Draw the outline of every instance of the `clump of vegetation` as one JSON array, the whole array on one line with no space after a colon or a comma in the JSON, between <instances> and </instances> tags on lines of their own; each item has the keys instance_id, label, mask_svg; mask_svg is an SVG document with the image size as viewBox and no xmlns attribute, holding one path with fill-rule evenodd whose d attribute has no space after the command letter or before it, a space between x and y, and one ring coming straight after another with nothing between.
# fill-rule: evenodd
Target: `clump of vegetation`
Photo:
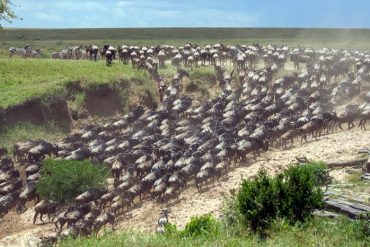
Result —
<instances>
[{"instance_id":1,"label":"clump of vegetation","mask_svg":"<svg viewBox=\"0 0 370 247\"><path fill-rule=\"evenodd\" d=\"M214 219L212 215L208 214L205 215L196 217L192 217L190 221L185 227L186 228L182 231L182 235L185 237L195 237L203 235L203 236L206 235L207 236L212 234L216 232L218 226L218 222Z\"/></svg>"},{"instance_id":2,"label":"clump of vegetation","mask_svg":"<svg viewBox=\"0 0 370 247\"><path fill-rule=\"evenodd\" d=\"M236 214L242 217L241 221L248 226L254 231L264 235L267 228L271 225L273 221L279 218L283 218L292 223L299 221L303 222L311 215L314 210L323 206L323 193L320 187L321 183L321 174L320 170L324 170L325 166L315 163L313 164L299 165L291 167L283 173L273 178L268 177L265 171L260 171L255 180L244 180L236 196L234 209L237 210Z\"/></svg>"},{"instance_id":3,"label":"clump of vegetation","mask_svg":"<svg viewBox=\"0 0 370 247\"><path fill-rule=\"evenodd\" d=\"M255 180L243 180L241 187L236 196L237 198L236 202L237 202L236 210L238 211L243 218L242 219L245 223L249 225L252 230L256 232L265 230L278 215L278 208L276 204L277 202L278 193L275 180L267 176L266 172L260 171L258 175Z\"/></svg>"},{"instance_id":4,"label":"clump of vegetation","mask_svg":"<svg viewBox=\"0 0 370 247\"><path fill-rule=\"evenodd\" d=\"M109 172L105 166L97 165L92 164L90 161L56 160L49 159L44 161L41 171L42 176L37 185L37 192L44 200L51 200L59 202L69 202L73 201L75 197L89 189L96 188L101 188L105 185Z\"/></svg>"},{"instance_id":5,"label":"clump of vegetation","mask_svg":"<svg viewBox=\"0 0 370 247\"><path fill-rule=\"evenodd\" d=\"M174 237L183 238L196 238L201 236L208 237L217 234L220 224L220 222L215 219L211 214L204 214L206 215L192 217L190 221L186 225L184 230L178 230L176 226L172 224L169 223L165 226L166 230L166 235Z\"/></svg>"},{"instance_id":6,"label":"clump of vegetation","mask_svg":"<svg viewBox=\"0 0 370 247\"><path fill-rule=\"evenodd\" d=\"M282 174L276 177L275 180L277 192L276 204L278 208L278 217L284 218L294 224L297 220L302 222L312 215L313 210L320 208L324 205L323 200L323 192L320 187L323 182L321 178L321 174L320 170L325 170L325 167L319 164L313 163L314 164L299 165L291 167Z\"/></svg>"}]
</instances>

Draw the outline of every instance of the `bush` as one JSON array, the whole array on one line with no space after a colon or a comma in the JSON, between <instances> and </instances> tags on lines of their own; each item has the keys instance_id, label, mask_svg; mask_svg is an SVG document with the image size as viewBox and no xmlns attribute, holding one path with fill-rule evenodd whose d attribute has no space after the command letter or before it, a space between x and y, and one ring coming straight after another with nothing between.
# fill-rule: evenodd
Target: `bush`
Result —
<instances>
[{"instance_id":1,"label":"bush","mask_svg":"<svg viewBox=\"0 0 370 247\"><path fill-rule=\"evenodd\" d=\"M237 195L237 208L242 216L244 217L245 223L249 224L251 229L256 232L261 231L269 226L273 220L277 217L276 197L276 193L274 189L274 180L268 177L265 171L260 171L254 181L248 180L243 181L240 189Z\"/></svg>"},{"instance_id":2,"label":"bush","mask_svg":"<svg viewBox=\"0 0 370 247\"><path fill-rule=\"evenodd\" d=\"M41 172L41 178L37 185L37 193L45 200L51 200L59 202L69 202L73 201L75 197L89 189L96 188L101 188L104 186L109 173L108 169L104 166L94 165L89 161L49 160L44 160Z\"/></svg>"},{"instance_id":3,"label":"bush","mask_svg":"<svg viewBox=\"0 0 370 247\"><path fill-rule=\"evenodd\" d=\"M178 230L176 226L177 225L171 224L169 223L165 225L166 232L166 236L176 237L181 239L184 238L196 238L202 236L211 236L209 235L215 236L218 230L218 225L219 227L220 222L213 218L211 214L207 214L200 216L192 217L190 221L186 225L184 230Z\"/></svg>"},{"instance_id":4,"label":"bush","mask_svg":"<svg viewBox=\"0 0 370 247\"><path fill-rule=\"evenodd\" d=\"M286 219L291 223L298 221L303 221L312 214L314 210L323 206L323 193L319 185L321 185L321 176L325 167L321 164L314 163L314 164L299 165L291 167L283 173L273 178L268 177L265 171L260 171L255 180L244 180L236 196L235 200L237 213L241 215L243 223L248 225L254 232L258 232L263 235L267 229L275 219L282 218Z\"/></svg>"},{"instance_id":5,"label":"bush","mask_svg":"<svg viewBox=\"0 0 370 247\"><path fill-rule=\"evenodd\" d=\"M288 219L292 223L299 221L305 221L306 218L310 216L314 210L323 206L323 193L320 187L322 183L321 178L320 166L314 163L314 164L299 165L291 167L283 173L283 175L278 176L276 180L278 195L276 199L280 217ZM324 170L323 166L322 170Z\"/></svg>"},{"instance_id":6,"label":"bush","mask_svg":"<svg viewBox=\"0 0 370 247\"><path fill-rule=\"evenodd\" d=\"M305 169L307 170L306 172L312 173L314 177L314 182L315 186L325 186L329 185L332 181L332 179L329 174L329 170L327 168L326 164L325 164L321 162L316 162L318 163L309 163L302 165L301 164L301 169Z\"/></svg>"},{"instance_id":7,"label":"bush","mask_svg":"<svg viewBox=\"0 0 370 247\"><path fill-rule=\"evenodd\" d=\"M182 236L187 237L191 237L206 236L214 234L217 231L218 223L212 216L211 214L207 214L200 216L192 217L190 221L185 227L185 228L181 233Z\"/></svg>"}]
</instances>

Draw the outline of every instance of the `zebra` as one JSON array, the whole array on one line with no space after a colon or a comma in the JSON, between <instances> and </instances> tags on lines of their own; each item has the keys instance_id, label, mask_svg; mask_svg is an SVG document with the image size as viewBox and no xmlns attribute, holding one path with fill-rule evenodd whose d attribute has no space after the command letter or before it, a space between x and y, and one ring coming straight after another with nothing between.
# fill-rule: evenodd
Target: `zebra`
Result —
<instances>
[{"instance_id":1,"label":"zebra","mask_svg":"<svg viewBox=\"0 0 370 247\"><path fill-rule=\"evenodd\" d=\"M81 50L82 46L80 44L79 46L71 47L68 48L69 51L71 48L72 56L73 57L77 60L78 60L83 56L83 52Z\"/></svg>"},{"instance_id":2,"label":"zebra","mask_svg":"<svg viewBox=\"0 0 370 247\"><path fill-rule=\"evenodd\" d=\"M53 52L51 55L51 59L61 59L61 53L59 52Z\"/></svg>"},{"instance_id":3,"label":"zebra","mask_svg":"<svg viewBox=\"0 0 370 247\"><path fill-rule=\"evenodd\" d=\"M60 53L61 60L62 59L71 59L73 55L73 48L69 47L67 47L67 50L62 50Z\"/></svg>"},{"instance_id":4,"label":"zebra","mask_svg":"<svg viewBox=\"0 0 370 247\"><path fill-rule=\"evenodd\" d=\"M33 51L30 51L32 52L26 54L26 56L28 56L32 58L34 58L38 57L42 55L42 49L40 48L41 49L37 49Z\"/></svg>"},{"instance_id":5,"label":"zebra","mask_svg":"<svg viewBox=\"0 0 370 247\"><path fill-rule=\"evenodd\" d=\"M22 57L23 58L25 58L30 55L32 51L30 46L25 46L24 48L20 48L12 47L9 48L9 55L10 59L13 55L18 55Z\"/></svg>"}]
</instances>

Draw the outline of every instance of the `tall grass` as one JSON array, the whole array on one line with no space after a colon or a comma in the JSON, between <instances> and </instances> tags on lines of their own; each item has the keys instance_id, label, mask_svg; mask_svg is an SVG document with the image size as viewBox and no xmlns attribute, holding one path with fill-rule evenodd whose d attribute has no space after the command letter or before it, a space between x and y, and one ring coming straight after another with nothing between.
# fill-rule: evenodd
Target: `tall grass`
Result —
<instances>
[{"instance_id":1,"label":"tall grass","mask_svg":"<svg viewBox=\"0 0 370 247\"><path fill-rule=\"evenodd\" d=\"M129 246L142 247L151 246L155 247L159 246L178 247L219 246L250 246L273 247L277 246L286 247L324 246L347 247L347 246L356 247L368 246L370 237L365 235L361 229L363 228L363 222L359 221L353 221L343 217L338 219L333 219L315 218L303 224L299 224L291 225L282 220L275 221L273 226L268 233L269 237L262 241L258 236L249 232L244 232L244 234L236 234L232 231L229 231L220 225L211 235L198 235L193 237L174 235L157 235L150 233L141 233L133 231L125 231L115 234L108 232L104 235L100 237L80 238L67 240L61 243L60 247L83 247L102 246L106 247L121 246Z\"/></svg>"}]
</instances>

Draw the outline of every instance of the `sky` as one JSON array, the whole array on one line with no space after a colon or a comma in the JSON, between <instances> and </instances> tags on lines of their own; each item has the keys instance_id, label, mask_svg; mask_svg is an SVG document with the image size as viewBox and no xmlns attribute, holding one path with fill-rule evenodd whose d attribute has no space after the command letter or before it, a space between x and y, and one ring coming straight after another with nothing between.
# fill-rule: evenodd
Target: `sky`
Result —
<instances>
[{"instance_id":1,"label":"sky","mask_svg":"<svg viewBox=\"0 0 370 247\"><path fill-rule=\"evenodd\" d=\"M13 0L13 9L22 20L16 20L11 23L1 23L5 27L32 28L83 28L156 27L289 27L312 28L370 28L370 0L180 0L115 0Z\"/></svg>"}]
</instances>

